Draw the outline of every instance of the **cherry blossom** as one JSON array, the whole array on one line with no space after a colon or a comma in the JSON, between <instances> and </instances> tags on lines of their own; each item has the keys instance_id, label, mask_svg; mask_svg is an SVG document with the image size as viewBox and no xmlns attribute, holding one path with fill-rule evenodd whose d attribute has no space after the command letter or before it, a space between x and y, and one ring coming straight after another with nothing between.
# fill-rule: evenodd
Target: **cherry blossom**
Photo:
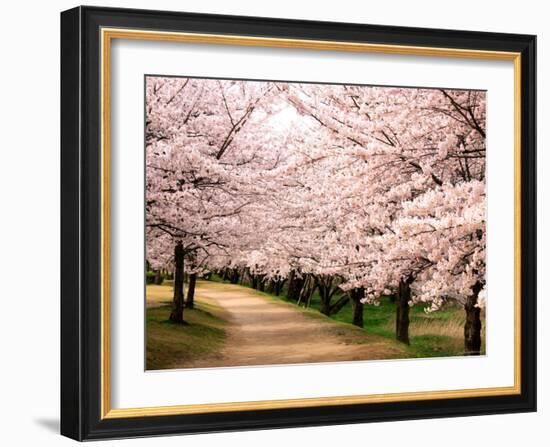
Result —
<instances>
[{"instance_id":1,"label":"cherry blossom","mask_svg":"<svg viewBox=\"0 0 550 447\"><path fill-rule=\"evenodd\" d=\"M350 299L361 313L362 303L375 303L384 295L398 295L398 314L408 321L408 306L420 303L429 311L436 311L450 299L463 305L467 315L466 329L479 326L479 310L486 302L485 280L486 210L485 174L486 110L485 93L481 91L266 82L184 78L146 77L146 207L147 259L153 266L174 268L175 247L179 246L186 261L183 269L199 275L211 270L233 269L267 281L298 280L319 290L327 315ZM465 348L468 353L479 353L479 342L466 337ZM397 337L408 343L408 333Z\"/></svg>"}]
</instances>

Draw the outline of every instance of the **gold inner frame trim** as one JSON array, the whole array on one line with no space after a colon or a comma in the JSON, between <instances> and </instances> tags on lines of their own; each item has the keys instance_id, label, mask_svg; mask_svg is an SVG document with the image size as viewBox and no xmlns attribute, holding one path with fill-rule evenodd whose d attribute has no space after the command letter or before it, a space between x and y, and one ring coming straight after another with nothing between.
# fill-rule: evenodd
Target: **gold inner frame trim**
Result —
<instances>
[{"instance_id":1,"label":"gold inner frame trim","mask_svg":"<svg viewBox=\"0 0 550 447\"><path fill-rule=\"evenodd\" d=\"M521 53L445 48L295 39L153 31L132 29L102 28L100 32L101 44L101 211L101 346L101 419L120 418L255 410L295 408L422 400L511 395L521 394L521 195ZM111 408L110 327L110 126L110 97L111 43L113 39L119 39L264 47L374 53L385 54L513 61L514 65L514 281L514 386L504 387L414 392L294 399L272 400L131 408Z\"/></svg>"}]
</instances>

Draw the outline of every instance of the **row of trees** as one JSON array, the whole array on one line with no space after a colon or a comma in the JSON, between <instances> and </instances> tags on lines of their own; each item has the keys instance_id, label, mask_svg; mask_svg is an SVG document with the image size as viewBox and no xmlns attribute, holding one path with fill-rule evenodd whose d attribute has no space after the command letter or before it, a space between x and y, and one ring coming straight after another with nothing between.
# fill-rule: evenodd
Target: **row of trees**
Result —
<instances>
[{"instance_id":1,"label":"row of trees","mask_svg":"<svg viewBox=\"0 0 550 447\"><path fill-rule=\"evenodd\" d=\"M175 271L174 308L170 319L183 321L183 274L200 275L207 271L232 272L235 281L246 272L256 287L271 287L279 294L285 282L290 297L304 303L316 289L321 297L322 312L330 316L348 302L352 303L355 324L362 325L363 304L376 304L382 296L393 296L396 303L396 338L408 344L408 312L411 304L424 303L428 311L436 311L449 299L462 304L466 312L465 351L469 354L479 354L481 345L480 309L485 305L485 93L477 91L396 88L148 77L146 85L147 259L158 268L170 266Z\"/></svg>"}]
</instances>

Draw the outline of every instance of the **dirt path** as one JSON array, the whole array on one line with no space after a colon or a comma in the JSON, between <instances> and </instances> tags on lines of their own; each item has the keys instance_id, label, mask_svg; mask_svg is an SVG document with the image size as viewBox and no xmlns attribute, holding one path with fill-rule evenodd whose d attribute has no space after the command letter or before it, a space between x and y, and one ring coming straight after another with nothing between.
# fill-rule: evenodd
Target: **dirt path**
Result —
<instances>
[{"instance_id":1,"label":"dirt path","mask_svg":"<svg viewBox=\"0 0 550 447\"><path fill-rule=\"evenodd\" d=\"M369 334L361 329L329 319L314 311L303 310L294 305L259 295L256 291L242 286L201 281L197 284L196 301L214 302L223 309L221 317L229 321L225 346L222 352L212 356L205 356L184 367L203 367L249 365L283 364L397 358L407 357L405 350L398 343L379 336Z\"/></svg>"}]
</instances>

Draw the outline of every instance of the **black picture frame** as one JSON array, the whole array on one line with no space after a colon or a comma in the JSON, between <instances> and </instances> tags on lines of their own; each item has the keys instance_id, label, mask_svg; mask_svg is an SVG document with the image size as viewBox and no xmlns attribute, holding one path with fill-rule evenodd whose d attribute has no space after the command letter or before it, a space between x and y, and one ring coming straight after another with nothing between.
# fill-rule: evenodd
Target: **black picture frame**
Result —
<instances>
[{"instance_id":1,"label":"black picture frame","mask_svg":"<svg viewBox=\"0 0 550 447\"><path fill-rule=\"evenodd\" d=\"M525 35L292 20L91 7L78 7L61 13L61 392L61 434L79 440L308 426L536 411L536 106L536 36ZM101 225L102 213L100 140L101 136L100 30L104 27L279 38L397 45L521 53L521 313L521 386L519 394L507 395L344 405L329 405L309 407L154 416L102 418L101 347Z\"/></svg>"}]
</instances>

